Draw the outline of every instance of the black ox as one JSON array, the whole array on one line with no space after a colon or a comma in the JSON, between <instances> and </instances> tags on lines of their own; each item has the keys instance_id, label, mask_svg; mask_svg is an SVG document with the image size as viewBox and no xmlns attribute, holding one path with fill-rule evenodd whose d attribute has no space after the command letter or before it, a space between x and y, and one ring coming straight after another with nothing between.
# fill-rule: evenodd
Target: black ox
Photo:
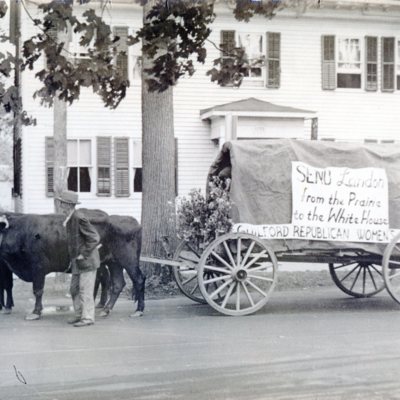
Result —
<instances>
[{"instance_id":1,"label":"black ox","mask_svg":"<svg viewBox=\"0 0 400 400\"><path fill-rule=\"evenodd\" d=\"M41 215L31 214L6 213L0 216L0 259L21 279L27 282L32 282L35 299L35 306L30 319L36 319L35 316L40 316L43 308L42 299L46 274L53 272L68 272L69 264L66 235L66 230L63 225L64 216L56 214ZM135 298L137 302L137 313L141 314L144 309L144 296L145 278L139 267L139 262L141 246L141 226L134 218L107 214L99 210L81 209L100 234L102 246L100 252L102 266L107 265L110 271L111 287L109 299L104 307L102 314L104 316L110 313L125 284L123 273L125 269L133 283Z\"/></svg>"}]
</instances>

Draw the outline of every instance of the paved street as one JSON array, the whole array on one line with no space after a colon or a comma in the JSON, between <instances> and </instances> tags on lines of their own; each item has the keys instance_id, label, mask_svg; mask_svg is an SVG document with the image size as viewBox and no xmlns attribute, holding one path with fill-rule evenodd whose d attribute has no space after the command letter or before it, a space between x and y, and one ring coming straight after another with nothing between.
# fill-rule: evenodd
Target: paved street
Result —
<instances>
[{"instance_id":1,"label":"paved street","mask_svg":"<svg viewBox=\"0 0 400 400\"><path fill-rule=\"evenodd\" d=\"M120 299L113 314L107 320L98 320L95 326L84 328L73 328L65 323L71 311L55 311L54 306L69 305L70 299L63 297L47 299L47 313L41 321L28 322L23 320L24 312L33 306L30 300L19 301L12 316L0 315L0 400L52 400L131 399L392 399L400 399L400 382L398 370L400 363L400 308L384 293L372 299L351 299L334 287L313 290L299 290L275 293L266 307L255 315L237 318L221 316L206 305L198 305L183 297L147 301L146 316L138 319L127 318L133 304L125 299Z\"/></svg>"}]
</instances>

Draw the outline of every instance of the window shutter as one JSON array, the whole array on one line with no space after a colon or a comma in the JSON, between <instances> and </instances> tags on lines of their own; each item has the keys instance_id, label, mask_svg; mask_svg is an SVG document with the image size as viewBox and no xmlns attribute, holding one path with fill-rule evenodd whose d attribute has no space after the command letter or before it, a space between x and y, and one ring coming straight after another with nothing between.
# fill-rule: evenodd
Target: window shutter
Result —
<instances>
[{"instance_id":1,"label":"window shutter","mask_svg":"<svg viewBox=\"0 0 400 400\"><path fill-rule=\"evenodd\" d=\"M232 61L232 57L229 55L233 53L233 52L236 46L235 37L235 31L233 30L222 30L220 33L220 44L221 52L220 56L222 60L222 66L226 66L227 65ZM233 85L232 81L228 83L224 84L224 86L233 86Z\"/></svg>"},{"instance_id":2,"label":"window shutter","mask_svg":"<svg viewBox=\"0 0 400 400\"><path fill-rule=\"evenodd\" d=\"M279 88L280 84L280 49L281 37L280 33L267 32L267 60L266 64L267 74L266 86L269 88Z\"/></svg>"},{"instance_id":3,"label":"window shutter","mask_svg":"<svg viewBox=\"0 0 400 400\"><path fill-rule=\"evenodd\" d=\"M53 137L45 137L45 154L46 176L46 196L50 197L54 197L54 141Z\"/></svg>"},{"instance_id":4,"label":"window shutter","mask_svg":"<svg viewBox=\"0 0 400 400\"><path fill-rule=\"evenodd\" d=\"M378 40L377 37L372 37L368 36L365 37L366 59L366 77L365 90L370 91L377 91L377 67L378 59L377 44Z\"/></svg>"},{"instance_id":5,"label":"window shutter","mask_svg":"<svg viewBox=\"0 0 400 400\"><path fill-rule=\"evenodd\" d=\"M116 138L114 143L115 147L115 196L120 197L125 197L129 196L129 142L128 138Z\"/></svg>"},{"instance_id":6,"label":"window shutter","mask_svg":"<svg viewBox=\"0 0 400 400\"><path fill-rule=\"evenodd\" d=\"M97 137L97 196L107 196L111 195L111 137Z\"/></svg>"},{"instance_id":7,"label":"window shutter","mask_svg":"<svg viewBox=\"0 0 400 400\"><path fill-rule=\"evenodd\" d=\"M322 35L322 47L321 51L322 61L322 69L321 73L322 77L322 90L334 90L336 87L336 72L335 49L335 36L331 35Z\"/></svg>"},{"instance_id":8,"label":"window shutter","mask_svg":"<svg viewBox=\"0 0 400 400\"><path fill-rule=\"evenodd\" d=\"M395 57L395 39L392 37L383 37L382 40L382 84L381 91L394 91L395 73L395 67L394 63Z\"/></svg>"},{"instance_id":9,"label":"window shutter","mask_svg":"<svg viewBox=\"0 0 400 400\"><path fill-rule=\"evenodd\" d=\"M123 79L127 80L129 79L128 70L128 47L127 43L128 33L128 27L124 26L117 26L113 28L114 35L119 37L117 44L117 53L115 61L118 68L121 72Z\"/></svg>"}]
</instances>

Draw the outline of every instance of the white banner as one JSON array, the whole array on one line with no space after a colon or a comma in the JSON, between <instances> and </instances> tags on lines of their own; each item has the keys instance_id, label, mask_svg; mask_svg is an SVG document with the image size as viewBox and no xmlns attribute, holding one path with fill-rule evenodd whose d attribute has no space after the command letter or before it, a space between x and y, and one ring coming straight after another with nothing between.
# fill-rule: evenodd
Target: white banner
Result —
<instances>
[{"instance_id":1,"label":"white banner","mask_svg":"<svg viewBox=\"0 0 400 400\"><path fill-rule=\"evenodd\" d=\"M316 168L301 162L292 162L292 224L278 225L261 225L239 224L234 226L233 231L252 233L262 238L271 239L278 238L359 242L388 242L393 235L389 230L388 203L388 183L385 170L378 168L362 168L358 169L331 167L325 168Z\"/></svg>"}]
</instances>

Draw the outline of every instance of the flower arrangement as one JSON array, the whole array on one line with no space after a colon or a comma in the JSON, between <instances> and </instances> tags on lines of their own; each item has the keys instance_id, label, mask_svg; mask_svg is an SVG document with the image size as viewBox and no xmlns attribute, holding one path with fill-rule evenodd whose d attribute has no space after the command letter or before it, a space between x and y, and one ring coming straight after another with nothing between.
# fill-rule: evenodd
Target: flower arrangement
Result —
<instances>
[{"instance_id":1,"label":"flower arrangement","mask_svg":"<svg viewBox=\"0 0 400 400\"><path fill-rule=\"evenodd\" d=\"M232 225L231 214L231 210L232 204L230 200L228 191L231 180L215 177L208 182L208 196L203 195L200 189L193 189L189 192L188 197L182 197L177 200L176 208L177 228L177 234L179 238L189 241L195 247L202 250L218 236L230 231Z\"/></svg>"}]
</instances>

